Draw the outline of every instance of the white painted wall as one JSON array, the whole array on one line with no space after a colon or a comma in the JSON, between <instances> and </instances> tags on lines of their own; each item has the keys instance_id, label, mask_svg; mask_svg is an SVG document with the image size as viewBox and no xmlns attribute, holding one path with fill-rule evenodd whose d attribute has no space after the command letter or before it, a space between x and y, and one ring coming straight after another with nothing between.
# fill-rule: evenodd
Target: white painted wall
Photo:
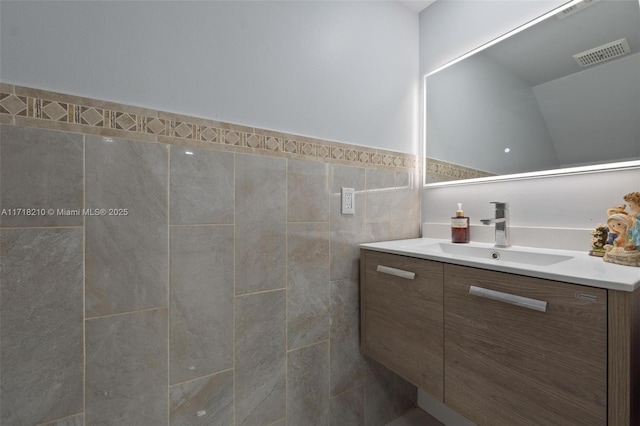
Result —
<instances>
[{"instance_id":1,"label":"white painted wall","mask_svg":"<svg viewBox=\"0 0 640 426\"><path fill-rule=\"evenodd\" d=\"M454 215L458 202L463 202L465 214L470 217L472 224L480 225L480 219L491 218L495 212L491 201L507 201L510 205L510 223L514 226L525 226L559 228L578 228L591 229L600 223L605 223L607 218L606 213L607 208L625 203L622 197L629 192L640 190L640 169L559 176L491 183L439 187L424 189L422 203L422 221L426 223L449 223L450 217Z\"/></svg>"},{"instance_id":2,"label":"white painted wall","mask_svg":"<svg viewBox=\"0 0 640 426\"><path fill-rule=\"evenodd\" d=\"M568 0L439 0L420 13L420 75L422 76L460 56L567 2Z\"/></svg>"},{"instance_id":3,"label":"white painted wall","mask_svg":"<svg viewBox=\"0 0 640 426\"><path fill-rule=\"evenodd\" d=\"M623 203L622 196L629 192L640 190L640 169L633 170L542 178L505 182L499 182L446 187L424 188L422 194L422 222L448 223L457 203L462 202L473 223L479 224L479 219L493 215L489 201L508 201L511 205L511 221L513 225L557 228L591 228L606 220L606 208ZM423 11L420 16L420 54L421 74L426 73L470 50L558 6L562 1L445 1L438 1Z\"/></svg>"},{"instance_id":4,"label":"white painted wall","mask_svg":"<svg viewBox=\"0 0 640 426\"><path fill-rule=\"evenodd\" d=\"M55 91L348 143L417 154L420 150L418 104L418 15L399 3L376 1L158 1L72 1L31 2L3 0L0 5L0 80L7 83Z\"/></svg>"}]
</instances>

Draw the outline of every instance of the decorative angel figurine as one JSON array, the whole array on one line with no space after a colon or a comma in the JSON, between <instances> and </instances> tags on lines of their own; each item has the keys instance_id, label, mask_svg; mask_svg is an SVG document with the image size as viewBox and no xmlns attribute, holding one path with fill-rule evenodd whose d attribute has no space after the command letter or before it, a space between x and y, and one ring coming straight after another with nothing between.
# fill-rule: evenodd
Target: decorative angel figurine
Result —
<instances>
[{"instance_id":1,"label":"decorative angel figurine","mask_svg":"<svg viewBox=\"0 0 640 426\"><path fill-rule=\"evenodd\" d=\"M618 236L613 240L612 245L615 247L626 247L627 235L631 220L627 214L620 213L616 213L608 217L607 223L609 230Z\"/></svg>"},{"instance_id":2,"label":"decorative angel figurine","mask_svg":"<svg viewBox=\"0 0 640 426\"><path fill-rule=\"evenodd\" d=\"M639 219L640 213L640 192L632 192L626 195L622 198L628 203L627 205L631 222L630 226L628 227L627 242L625 246L625 250L640 250L640 223Z\"/></svg>"}]
</instances>

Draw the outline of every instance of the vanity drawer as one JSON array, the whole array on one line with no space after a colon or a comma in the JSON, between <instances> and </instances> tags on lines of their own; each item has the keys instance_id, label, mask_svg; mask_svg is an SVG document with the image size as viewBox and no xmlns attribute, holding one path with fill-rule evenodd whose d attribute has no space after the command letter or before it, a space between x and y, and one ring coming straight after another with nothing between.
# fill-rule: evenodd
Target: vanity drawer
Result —
<instances>
[{"instance_id":1,"label":"vanity drawer","mask_svg":"<svg viewBox=\"0 0 640 426\"><path fill-rule=\"evenodd\" d=\"M441 263L389 254L363 250L361 254L361 347L364 354L376 360L442 401L443 393L443 267Z\"/></svg>"},{"instance_id":2,"label":"vanity drawer","mask_svg":"<svg viewBox=\"0 0 640 426\"><path fill-rule=\"evenodd\" d=\"M481 425L607 425L607 290L466 267L444 264L445 354L445 404Z\"/></svg>"}]
</instances>

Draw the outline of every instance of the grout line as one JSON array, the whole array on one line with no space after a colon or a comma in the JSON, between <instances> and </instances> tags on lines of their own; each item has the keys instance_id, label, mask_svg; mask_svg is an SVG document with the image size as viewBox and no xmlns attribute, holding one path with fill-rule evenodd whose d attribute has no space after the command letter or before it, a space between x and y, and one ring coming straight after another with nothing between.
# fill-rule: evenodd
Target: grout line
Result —
<instances>
[{"instance_id":1,"label":"grout line","mask_svg":"<svg viewBox=\"0 0 640 426\"><path fill-rule=\"evenodd\" d=\"M235 369L232 367L233 368L229 368L212 373L206 374L205 375L175 383L171 384L170 383L170 387L181 385L199 380L212 377L223 374L224 373L231 372Z\"/></svg>"},{"instance_id":2,"label":"grout line","mask_svg":"<svg viewBox=\"0 0 640 426\"><path fill-rule=\"evenodd\" d=\"M171 323L171 243L171 228L170 224L171 220L171 205L170 201L171 197L171 148L167 146L167 296L167 353L166 357L167 379L167 425L170 426L171 416L171 400L170 396L171 376L171 351L171 335L170 331Z\"/></svg>"},{"instance_id":3,"label":"grout line","mask_svg":"<svg viewBox=\"0 0 640 426\"><path fill-rule=\"evenodd\" d=\"M5 231L10 230L19 230L42 229L83 229L85 225L79 225L75 226L36 226L30 227L26 226L18 227L4 227L0 226L0 229Z\"/></svg>"},{"instance_id":4,"label":"grout line","mask_svg":"<svg viewBox=\"0 0 640 426\"><path fill-rule=\"evenodd\" d=\"M288 350L289 337L288 333L289 329L288 316L288 302L289 284L288 280L289 276L288 271L288 243L289 239L288 210L289 206L288 197L289 160L290 159L285 159L285 163L284 196L285 212L284 216L285 228L284 261L285 301L284 311L285 309L285 318L284 324L285 332L284 357L285 385L285 419L287 418L289 409L288 398L289 393L288 368Z\"/></svg>"},{"instance_id":5,"label":"grout line","mask_svg":"<svg viewBox=\"0 0 640 426\"><path fill-rule=\"evenodd\" d=\"M324 343L328 343L329 341L328 337L327 339L322 340L314 342L310 344L305 345L291 349L288 349L286 352L287 354L290 353L304 349L305 349Z\"/></svg>"},{"instance_id":6,"label":"grout line","mask_svg":"<svg viewBox=\"0 0 640 426\"><path fill-rule=\"evenodd\" d=\"M77 416L82 415L84 419L84 412L80 412L78 413L72 414L67 416L50 420L49 420L45 423L37 423L36 426L50 426L56 424L61 421L64 420L70 419Z\"/></svg>"},{"instance_id":7,"label":"grout line","mask_svg":"<svg viewBox=\"0 0 640 426\"><path fill-rule=\"evenodd\" d=\"M299 225L312 224L330 224L330 221L290 221L286 223L288 224L286 225L296 225L301 224Z\"/></svg>"},{"instance_id":8,"label":"grout line","mask_svg":"<svg viewBox=\"0 0 640 426\"><path fill-rule=\"evenodd\" d=\"M329 219L328 242L328 275L327 280L329 287L328 316L328 360L329 364L328 379L328 384L329 418L331 419L332 378L331 365L332 329L333 295L333 287L331 279L331 266L332 252L331 248L332 236L332 226L333 212L331 200L331 185L333 177L333 166L327 167L326 185L327 193L326 197L329 207Z\"/></svg>"},{"instance_id":9,"label":"grout line","mask_svg":"<svg viewBox=\"0 0 640 426\"><path fill-rule=\"evenodd\" d=\"M330 398L336 398L341 397L346 394L350 392L352 392L362 387L364 393L364 381L363 383L356 385L355 386L343 391L338 394L334 395L330 395Z\"/></svg>"},{"instance_id":10,"label":"grout line","mask_svg":"<svg viewBox=\"0 0 640 426\"><path fill-rule=\"evenodd\" d=\"M87 410L86 400L87 360L87 354L86 343L87 339L86 334L86 232L87 228L86 217L83 215L83 261L82 268L83 272L82 291L82 311L83 355L83 416L82 423L86 426ZM86 183L87 179L86 166L86 136L83 135L83 198L83 208L86 208Z\"/></svg>"},{"instance_id":11,"label":"grout line","mask_svg":"<svg viewBox=\"0 0 640 426\"><path fill-rule=\"evenodd\" d=\"M236 298L236 220L236 158L237 156L234 152L233 157L233 234L233 267L232 286L233 296L232 301L233 305L232 326L232 359L233 377L232 381L233 385L233 425L236 425L236 312L237 306L235 298Z\"/></svg>"},{"instance_id":12,"label":"grout line","mask_svg":"<svg viewBox=\"0 0 640 426\"><path fill-rule=\"evenodd\" d=\"M0 364L0 384L2 381L2 367ZM3 234L4 233L0 232L0 247L2 244L2 238ZM0 333L0 349L2 346L2 333ZM1 155L1 150L2 142L0 138L0 158L2 158ZM1 315L0 316L0 331L2 330L2 326ZM2 408L1 397L0 400L0 413L2 412ZM2 297L1 285L0 288L0 301ZM1 173L0 176L0 188L2 188L1 181ZM0 227L2 222L1 217L0 218ZM2 127L1 126L0 129L0 133L2 129ZM0 273L0 281L2 277ZM1 308L0 310L0 315L1 313ZM13 91L13 86L12 89ZM13 121L13 116L12 119ZM1 132L0 135L1 137ZM0 264L1 266L1 261Z\"/></svg>"},{"instance_id":13,"label":"grout line","mask_svg":"<svg viewBox=\"0 0 640 426\"><path fill-rule=\"evenodd\" d=\"M364 215L364 235L363 235L367 240L366 236L367 230L367 222L368 216L367 218L368 213L367 210L368 192L367 190L369 182L369 175L368 170L365 169L365 182L364 199L364 209L363 207Z\"/></svg>"},{"instance_id":14,"label":"grout line","mask_svg":"<svg viewBox=\"0 0 640 426\"><path fill-rule=\"evenodd\" d=\"M203 224L197 223L199 224L169 224L169 227L205 227L224 226L234 226L234 223L201 223Z\"/></svg>"},{"instance_id":15,"label":"grout line","mask_svg":"<svg viewBox=\"0 0 640 426\"><path fill-rule=\"evenodd\" d=\"M168 307L166 306L162 306L160 307L147 308L143 309L137 310L118 313L99 316L95 317L85 318L85 321L90 321L94 320L107 318L127 315L129 314L140 313L164 309L168 309Z\"/></svg>"},{"instance_id":16,"label":"grout line","mask_svg":"<svg viewBox=\"0 0 640 426\"><path fill-rule=\"evenodd\" d=\"M281 288L273 289L259 291L255 292L249 293L240 294L235 296L236 298L240 297L244 297L249 296L261 294L274 292L279 291L287 290L286 287Z\"/></svg>"}]
</instances>

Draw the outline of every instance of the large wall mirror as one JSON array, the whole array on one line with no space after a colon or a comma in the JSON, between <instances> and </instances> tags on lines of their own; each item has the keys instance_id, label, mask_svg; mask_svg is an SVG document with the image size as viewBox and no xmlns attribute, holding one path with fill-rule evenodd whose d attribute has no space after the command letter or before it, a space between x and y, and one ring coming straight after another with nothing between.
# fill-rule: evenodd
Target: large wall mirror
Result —
<instances>
[{"instance_id":1,"label":"large wall mirror","mask_svg":"<svg viewBox=\"0 0 640 426\"><path fill-rule=\"evenodd\" d=\"M496 43L481 47L425 76L425 184L470 183L510 178L608 168L640 166L640 0L587 0L568 3L526 29L513 32Z\"/></svg>"}]
</instances>

